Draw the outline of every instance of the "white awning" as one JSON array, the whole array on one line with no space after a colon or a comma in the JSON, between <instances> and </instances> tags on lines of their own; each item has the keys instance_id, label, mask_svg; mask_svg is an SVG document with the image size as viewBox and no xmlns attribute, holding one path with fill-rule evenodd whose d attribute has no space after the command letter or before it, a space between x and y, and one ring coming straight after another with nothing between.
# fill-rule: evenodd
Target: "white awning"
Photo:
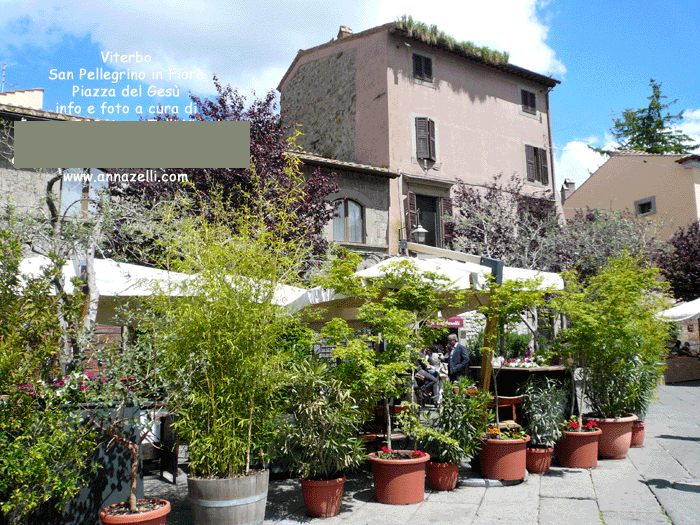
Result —
<instances>
[{"instance_id":1,"label":"white awning","mask_svg":"<svg viewBox=\"0 0 700 525\"><path fill-rule=\"evenodd\" d=\"M668 319L677 322L700 317L700 298L686 303L677 305L660 313L659 315Z\"/></svg>"}]
</instances>

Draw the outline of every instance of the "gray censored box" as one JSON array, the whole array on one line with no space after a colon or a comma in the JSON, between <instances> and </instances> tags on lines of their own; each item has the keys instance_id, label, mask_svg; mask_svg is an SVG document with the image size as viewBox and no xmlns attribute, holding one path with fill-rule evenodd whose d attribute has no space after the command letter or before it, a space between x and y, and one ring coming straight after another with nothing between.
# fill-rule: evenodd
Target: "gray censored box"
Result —
<instances>
[{"instance_id":1,"label":"gray censored box","mask_svg":"<svg viewBox=\"0 0 700 525\"><path fill-rule=\"evenodd\" d=\"M250 164L250 123L245 121L217 121L213 122L185 121L62 121L19 121L15 123L14 162L15 168L57 168L80 167L123 168L248 168Z\"/></svg>"}]
</instances>

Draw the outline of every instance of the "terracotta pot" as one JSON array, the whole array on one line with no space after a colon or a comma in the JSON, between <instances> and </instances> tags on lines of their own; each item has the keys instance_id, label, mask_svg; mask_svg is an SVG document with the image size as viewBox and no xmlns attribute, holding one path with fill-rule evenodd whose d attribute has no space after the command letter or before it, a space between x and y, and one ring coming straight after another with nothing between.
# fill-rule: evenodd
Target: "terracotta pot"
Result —
<instances>
[{"instance_id":1,"label":"terracotta pot","mask_svg":"<svg viewBox=\"0 0 700 525\"><path fill-rule=\"evenodd\" d=\"M599 458L604 459L622 459L626 457L631 443L633 422L637 420L637 415L626 416L628 417L616 418L601 418L584 416L584 422L594 421L602 431L599 442L598 451Z\"/></svg>"},{"instance_id":2,"label":"terracotta pot","mask_svg":"<svg viewBox=\"0 0 700 525\"><path fill-rule=\"evenodd\" d=\"M643 447L645 435L645 429L646 423L644 422L635 421L632 427L632 436L631 441L630 448L639 448Z\"/></svg>"},{"instance_id":3,"label":"terracotta pot","mask_svg":"<svg viewBox=\"0 0 700 525\"><path fill-rule=\"evenodd\" d=\"M107 507L100 512L100 519L102 523L107 525L114 524L129 524L152 525L166 525L166 516L171 512L171 506L169 502L165 500L155 499L151 499L151 501L163 502L164 505L154 510L135 514L112 515L108 513L111 508L124 505L124 503L118 503ZM148 501L146 499L137 501Z\"/></svg>"},{"instance_id":4,"label":"terracotta pot","mask_svg":"<svg viewBox=\"0 0 700 525\"><path fill-rule=\"evenodd\" d=\"M481 471L483 476L488 479L507 481L514 481L524 479L526 472L526 450L530 437L526 435L524 439L493 439L483 438L480 456Z\"/></svg>"},{"instance_id":5,"label":"terracotta pot","mask_svg":"<svg viewBox=\"0 0 700 525\"><path fill-rule=\"evenodd\" d=\"M584 468L586 469L595 468L597 464L599 439L603 431L599 429L592 432L564 431L562 439L555 445L555 456L559 465L570 468Z\"/></svg>"},{"instance_id":6,"label":"terracotta pot","mask_svg":"<svg viewBox=\"0 0 700 525\"><path fill-rule=\"evenodd\" d=\"M381 503L396 505L416 504L424 501L426 463L431 459L427 453L424 457L403 460L393 459L382 459L377 457L377 453L370 453L369 457L371 461L374 479L375 493L376 500ZM398 451L402 452L412 452L410 451Z\"/></svg>"},{"instance_id":7,"label":"terracotta pot","mask_svg":"<svg viewBox=\"0 0 700 525\"><path fill-rule=\"evenodd\" d=\"M346 479L345 475L343 477L331 480L313 480L299 479L302 488L302 492L307 514L313 517L330 517L339 514L342 501L344 484Z\"/></svg>"},{"instance_id":8,"label":"terracotta pot","mask_svg":"<svg viewBox=\"0 0 700 525\"><path fill-rule=\"evenodd\" d=\"M426 471L429 485L432 489L440 491L447 491L452 490L456 487L458 476L459 464L439 462L428 462Z\"/></svg>"},{"instance_id":9,"label":"terracotta pot","mask_svg":"<svg viewBox=\"0 0 700 525\"><path fill-rule=\"evenodd\" d=\"M554 448L553 447L541 448L528 447L526 453L526 467L529 472L535 474L546 474L551 466L552 456Z\"/></svg>"}]
</instances>

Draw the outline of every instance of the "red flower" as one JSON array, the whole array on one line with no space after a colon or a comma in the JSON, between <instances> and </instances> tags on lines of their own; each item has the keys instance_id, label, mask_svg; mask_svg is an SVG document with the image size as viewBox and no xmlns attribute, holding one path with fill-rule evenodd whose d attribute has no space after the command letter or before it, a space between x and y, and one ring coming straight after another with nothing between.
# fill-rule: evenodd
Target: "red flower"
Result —
<instances>
[{"instance_id":1,"label":"red flower","mask_svg":"<svg viewBox=\"0 0 700 525\"><path fill-rule=\"evenodd\" d=\"M586 424L586 428L589 429L593 429L598 427L597 423L594 422L594 421L590 421Z\"/></svg>"},{"instance_id":2,"label":"red flower","mask_svg":"<svg viewBox=\"0 0 700 525\"><path fill-rule=\"evenodd\" d=\"M578 422L574 421L569 421L568 424L571 428L575 430L579 428L580 426Z\"/></svg>"}]
</instances>

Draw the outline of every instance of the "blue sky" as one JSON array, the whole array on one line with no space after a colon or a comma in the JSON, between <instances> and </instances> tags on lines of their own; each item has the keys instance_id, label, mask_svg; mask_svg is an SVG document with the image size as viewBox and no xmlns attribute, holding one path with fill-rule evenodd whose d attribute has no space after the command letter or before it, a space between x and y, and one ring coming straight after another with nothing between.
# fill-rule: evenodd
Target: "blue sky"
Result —
<instances>
[{"instance_id":1,"label":"blue sky","mask_svg":"<svg viewBox=\"0 0 700 525\"><path fill-rule=\"evenodd\" d=\"M696 63L700 52L700 3L695 0L616 0L607 2L584 0L509 0L446 2L397 1L339 0L331 4L317 0L243 2L227 0L166 1L123 0L119 2L36 0L0 0L0 64L5 64L4 90L44 88L44 109L53 111L72 102L87 116L87 106L94 105L92 117L135 121L139 103L145 112L159 102L177 106L184 118L190 90L201 97L213 94L212 73L247 95L253 88L260 94L275 88L297 51L323 43L336 36L339 25L347 25L357 32L390 21L405 13L439 28L461 40L467 40L510 52L510 62L561 80L551 94L552 118L557 184L570 177L579 186L605 159L589 150L586 145L607 146L613 116L619 116L624 109L645 107L651 91L648 84L651 78L663 83L662 93L678 101L669 111L685 114L680 129L700 142L700 72ZM121 73L145 76L143 82L122 78L117 82L88 79L87 74ZM150 85L158 89L178 89L180 96L146 96ZM130 89L141 87L142 98L120 96L127 84ZM134 55L130 62L111 62L105 54ZM51 72L73 72L73 80L51 79ZM152 79L160 71L163 80ZM144 59L137 63L136 52Z\"/></svg>"}]
</instances>

